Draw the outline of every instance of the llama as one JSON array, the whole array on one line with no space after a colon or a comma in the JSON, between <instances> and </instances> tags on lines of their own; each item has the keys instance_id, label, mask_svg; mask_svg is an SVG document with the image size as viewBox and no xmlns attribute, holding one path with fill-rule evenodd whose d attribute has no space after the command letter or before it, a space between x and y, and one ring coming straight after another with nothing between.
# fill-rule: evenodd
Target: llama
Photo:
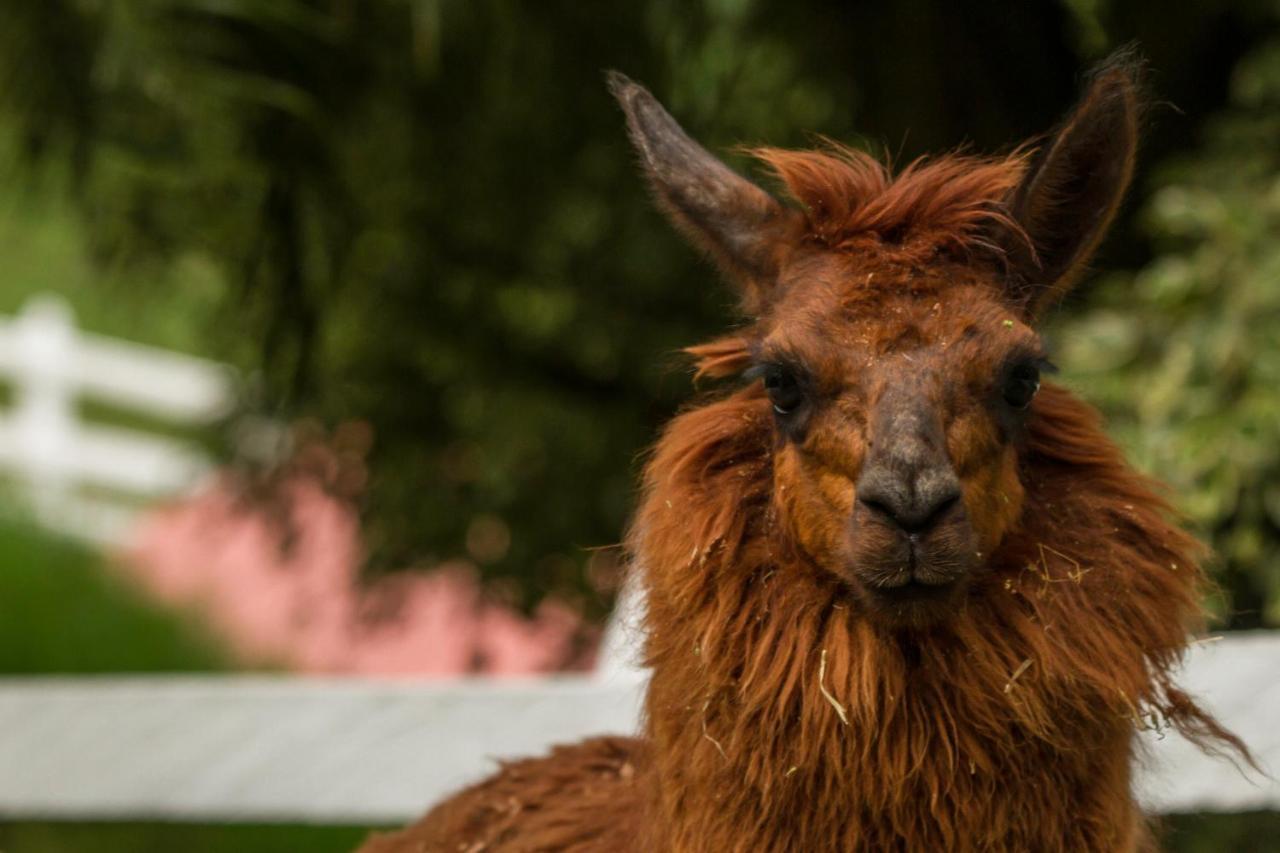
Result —
<instances>
[{"instance_id":1,"label":"llama","mask_svg":"<svg viewBox=\"0 0 1280 853\"><path fill-rule=\"evenodd\" d=\"M1170 725L1207 748L1246 749L1174 683L1174 670L1201 617L1201 547L1178 527L1153 484L1128 466L1089 405L1042 376L1052 370L1036 324L1078 278L1117 210L1133 170L1142 102L1138 62L1122 53L1095 69L1076 108L1040 143L997 158L954 154L891 169L865 154L832 143L811 151L755 150L796 204L783 203L718 160L689 138L647 90L617 73L609 79L659 206L739 290L746 322L726 337L690 349L698 377L743 380L689 408L668 424L647 465L628 544L647 601L645 658L652 669L642 738L597 738L503 766L495 776L450 798L409 829L368 841L367 852L430 851L1149 851L1157 844L1131 793L1136 730Z\"/></svg>"}]
</instances>

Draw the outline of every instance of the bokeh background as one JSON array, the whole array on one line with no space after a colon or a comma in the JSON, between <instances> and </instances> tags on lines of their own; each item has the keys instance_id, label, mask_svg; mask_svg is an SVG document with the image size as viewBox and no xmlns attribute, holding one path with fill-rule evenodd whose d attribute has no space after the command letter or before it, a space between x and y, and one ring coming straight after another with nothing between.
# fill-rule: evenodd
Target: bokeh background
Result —
<instances>
[{"instance_id":1,"label":"bokeh background","mask_svg":"<svg viewBox=\"0 0 1280 853\"><path fill-rule=\"evenodd\" d=\"M1211 565L1220 589L1209 605L1219 629L1280 627L1280 24L1275 0L1045 0L1008 4L913 0L876 4L783 0L651 0L633 3L485 0L5 0L0 6L0 313L15 314L37 294L60 293L84 330L231 364L241 379L233 412L196 428L85 404L83 418L160 433L202 449L215 465L199 490L139 514L137 528L111 547L93 546L34 523L16 478L0 496L0 669L6 673L196 671L254 668L333 672L524 672L586 667L618 579L618 543L634 494L638 460L660 424L693 392L678 351L733 322L732 296L651 208L601 74L615 67L651 86L693 134L740 166L735 144L807 145L818 132L904 161L959 145L996 152L1048 129L1074 98L1083 70L1117 46L1135 41L1150 61L1154 98L1136 187L1090 278L1053 317L1049 336L1066 381L1099 406L1137 463L1169 483L1173 499L1216 552ZM0 850L345 850L362 834L358 828L87 825L0 823ZM1277 815L1172 818L1170 850L1280 849Z\"/></svg>"}]
</instances>

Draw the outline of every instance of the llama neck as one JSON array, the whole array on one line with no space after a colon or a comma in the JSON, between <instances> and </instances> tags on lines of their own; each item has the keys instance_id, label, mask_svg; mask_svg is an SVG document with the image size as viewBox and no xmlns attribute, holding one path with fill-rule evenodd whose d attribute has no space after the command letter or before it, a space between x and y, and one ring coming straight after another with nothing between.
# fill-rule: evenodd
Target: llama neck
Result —
<instances>
[{"instance_id":1,"label":"llama neck","mask_svg":"<svg viewBox=\"0 0 1280 853\"><path fill-rule=\"evenodd\" d=\"M651 798L663 836L654 849L681 851L768 850L866 850L921 849L1129 850L1142 823L1128 795L1131 724L1117 704L1094 692L1095 708L1083 713L1078 703L1055 701L1037 692L1052 692L1030 671L1010 662L994 685L955 636L913 640L879 636L855 615L834 610L826 620L762 623L758 633L732 658L722 644L690 645L679 651L657 640L652 649L656 667L647 700L648 736L652 747ZM788 627L813 642L788 642Z\"/></svg>"},{"instance_id":2,"label":"llama neck","mask_svg":"<svg viewBox=\"0 0 1280 853\"><path fill-rule=\"evenodd\" d=\"M796 554L780 539L770 511L767 415L740 396L683 415L660 444L648 472L647 493L630 540L648 592L648 658L654 673L646 703L654 848L678 851L900 849L1134 849L1146 835L1129 790L1134 725L1151 718L1199 734L1217 735L1210 721L1173 686L1169 672L1185 644L1185 627L1193 620L1197 575L1192 541L1165 521L1162 505L1065 392L1049 389L1041 406L1063 408L1032 434L1033 473L1022 523L972 583L963 609L944 627L908 634L877 626L843 584Z\"/></svg>"}]
</instances>

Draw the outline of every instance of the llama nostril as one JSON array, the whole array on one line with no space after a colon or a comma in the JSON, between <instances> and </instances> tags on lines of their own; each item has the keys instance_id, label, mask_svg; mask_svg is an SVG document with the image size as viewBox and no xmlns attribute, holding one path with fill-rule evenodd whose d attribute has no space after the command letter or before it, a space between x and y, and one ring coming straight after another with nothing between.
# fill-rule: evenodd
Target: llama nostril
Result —
<instances>
[{"instance_id":1,"label":"llama nostril","mask_svg":"<svg viewBox=\"0 0 1280 853\"><path fill-rule=\"evenodd\" d=\"M936 526L959 503L961 496L958 487L949 484L941 488L911 495L904 489L881 489L873 481L859 490L857 500L866 509L897 527L904 532L913 536L926 532Z\"/></svg>"},{"instance_id":2,"label":"llama nostril","mask_svg":"<svg viewBox=\"0 0 1280 853\"><path fill-rule=\"evenodd\" d=\"M958 489L942 494L936 499L931 508L926 510L919 524L920 531L929 529L936 525L960 501L960 493Z\"/></svg>"},{"instance_id":3,"label":"llama nostril","mask_svg":"<svg viewBox=\"0 0 1280 853\"><path fill-rule=\"evenodd\" d=\"M890 505L881 499L873 497L869 498L860 497L859 500L867 509L896 523L897 513Z\"/></svg>"}]
</instances>

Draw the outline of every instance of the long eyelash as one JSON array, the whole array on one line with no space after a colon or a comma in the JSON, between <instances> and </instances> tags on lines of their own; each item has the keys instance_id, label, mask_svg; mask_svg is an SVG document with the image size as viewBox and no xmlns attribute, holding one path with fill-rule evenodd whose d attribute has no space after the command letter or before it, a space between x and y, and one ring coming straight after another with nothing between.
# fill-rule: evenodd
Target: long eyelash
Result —
<instances>
[{"instance_id":1,"label":"long eyelash","mask_svg":"<svg viewBox=\"0 0 1280 853\"><path fill-rule=\"evenodd\" d=\"M808 375L806 371L798 360L793 359L786 355L767 356L758 359L741 374L741 378L747 382L764 377L770 370L777 370L787 372L799 381Z\"/></svg>"},{"instance_id":2,"label":"long eyelash","mask_svg":"<svg viewBox=\"0 0 1280 853\"><path fill-rule=\"evenodd\" d=\"M1059 367L1045 356L1034 360L1035 367L1043 373L1051 374L1056 374L1060 372Z\"/></svg>"}]
</instances>

